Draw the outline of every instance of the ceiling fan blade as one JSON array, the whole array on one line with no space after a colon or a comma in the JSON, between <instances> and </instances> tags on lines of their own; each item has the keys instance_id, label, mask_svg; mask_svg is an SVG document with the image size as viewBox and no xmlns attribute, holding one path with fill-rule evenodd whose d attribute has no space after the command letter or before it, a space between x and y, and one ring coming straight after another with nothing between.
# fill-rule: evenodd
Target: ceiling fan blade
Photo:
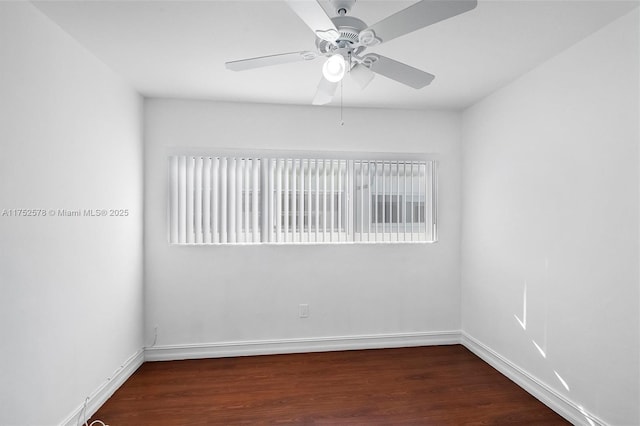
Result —
<instances>
[{"instance_id":1,"label":"ceiling fan blade","mask_svg":"<svg viewBox=\"0 0 640 426\"><path fill-rule=\"evenodd\" d=\"M291 9L297 14L314 33L324 40L335 41L339 37L339 33L336 27L320 4L315 0L287 0L286 2Z\"/></svg>"},{"instance_id":2,"label":"ceiling fan blade","mask_svg":"<svg viewBox=\"0 0 640 426\"><path fill-rule=\"evenodd\" d=\"M369 27L368 30L373 30L376 36L381 42L385 42L441 21L474 9L477 5L477 0L422 0L388 17Z\"/></svg>"},{"instance_id":3,"label":"ceiling fan blade","mask_svg":"<svg viewBox=\"0 0 640 426\"><path fill-rule=\"evenodd\" d=\"M227 62L225 64L226 68L235 71L241 71L249 69L281 64L315 59L318 55L316 53L309 51L302 51L300 52L296 52L273 55L240 60Z\"/></svg>"},{"instance_id":4,"label":"ceiling fan blade","mask_svg":"<svg viewBox=\"0 0 640 426\"><path fill-rule=\"evenodd\" d=\"M350 74L353 80L358 84L361 89L365 89L367 85L371 82L375 75L367 66L361 64L357 64L350 70Z\"/></svg>"},{"instance_id":5,"label":"ceiling fan blade","mask_svg":"<svg viewBox=\"0 0 640 426\"><path fill-rule=\"evenodd\" d=\"M329 103L333 98L338 86L338 82L331 82L327 80L323 76L321 79L317 89L316 94L312 103L314 105L323 105Z\"/></svg>"},{"instance_id":6,"label":"ceiling fan blade","mask_svg":"<svg viewBox=\"0 0 640 426\"><path fill-rule=\"evenodd\" d=\"M405 64L383 56L375 54L370 54L365 57L365 62L371 63L370 67L371 71L414 88L419 89L428 85L432 82L435 76Z\"/></svg>"}]
</instances>

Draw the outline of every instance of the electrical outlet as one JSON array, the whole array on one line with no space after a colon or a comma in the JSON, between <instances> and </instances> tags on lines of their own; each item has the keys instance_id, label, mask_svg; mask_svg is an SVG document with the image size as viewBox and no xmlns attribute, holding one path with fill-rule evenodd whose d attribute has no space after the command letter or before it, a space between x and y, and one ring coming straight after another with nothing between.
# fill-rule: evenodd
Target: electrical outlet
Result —
<instances>
[{"instance_id":1,"label":"electrical outlet","mask_svg":"<svg viewBox=\"0 0 640 426\"><path fill-rule=\"evenodd\" d=\"M300 304L299 307L299 317L302 318L308 318L309 316L309 305L307 304Z\"/></svg>"}]
</instances>

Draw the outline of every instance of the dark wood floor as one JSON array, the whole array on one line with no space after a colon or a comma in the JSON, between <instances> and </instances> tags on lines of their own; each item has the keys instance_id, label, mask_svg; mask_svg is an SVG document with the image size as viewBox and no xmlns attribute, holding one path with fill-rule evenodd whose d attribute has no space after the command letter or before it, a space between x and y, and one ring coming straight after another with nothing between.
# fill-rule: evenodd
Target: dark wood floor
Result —
<instances>
[{"instance_id":1,"label":"dark wood floor","mask_svg":"<svg viewBox=\"0 0 640 426\"><path fill-rule=\"evenodd\" d=\"M271 424L322 425L568 425L566 421L462 346L444 346L211 359L145 363L94 416L112 426L145 425L155 426L166 425L186 426L199 425Z\"/></svg>"}]
</instances>

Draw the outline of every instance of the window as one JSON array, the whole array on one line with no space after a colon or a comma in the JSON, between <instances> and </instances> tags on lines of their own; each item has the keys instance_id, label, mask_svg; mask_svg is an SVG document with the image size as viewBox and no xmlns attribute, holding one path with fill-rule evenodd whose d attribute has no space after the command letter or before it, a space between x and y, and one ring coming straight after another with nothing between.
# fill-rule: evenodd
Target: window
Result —
<instances>
[{"instance_id":1,"label":"window","mask_svg":"<svg viewBox=\"0 0 640 426\"><path fill-rule=\"evenodd\" d=\"M235 157L229 156L171 156L169 160L169 241L173 244L339 243L358 242L436 242L436 195L437 173L435 161L400 161L333 159Z\"/></svg>"},{"instance_id":2,"label":"window","mask_svg":"<svg viewBox=\"0 0 640 426\"><path fill-rule=\"evenodd\" d=\"M395 242L407 242L414 241L431 242L436 241L436 172L435 163L431 161L354 161L355 186L354 190L355 204L355 228L354 241Z\"/></svg>"}]
</instances>

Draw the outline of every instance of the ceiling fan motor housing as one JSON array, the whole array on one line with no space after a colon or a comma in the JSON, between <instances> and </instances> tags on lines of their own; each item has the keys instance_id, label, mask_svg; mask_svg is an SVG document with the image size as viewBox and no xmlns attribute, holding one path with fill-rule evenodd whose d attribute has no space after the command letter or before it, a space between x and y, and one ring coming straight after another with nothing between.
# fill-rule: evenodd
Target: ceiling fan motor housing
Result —
<instances>
[{"instance_id":1,"label":"ceiling fan motor housing","mask_svg":"<svg viewBox=\"0 0 640 426\"><path fill-rule=\"evenodd\" d=\"M362 52L367 47L360 42L359 34L368 27L363 21L357 18L349 16L340 16L332 18L332 20L340 34L337 40L333 43L323 40L318 37L316 39L316 45L320 53L326 56L332 55L336 53L342 53L345 57L349 54L356 55Z\"/></svg>"}]
</instances>

